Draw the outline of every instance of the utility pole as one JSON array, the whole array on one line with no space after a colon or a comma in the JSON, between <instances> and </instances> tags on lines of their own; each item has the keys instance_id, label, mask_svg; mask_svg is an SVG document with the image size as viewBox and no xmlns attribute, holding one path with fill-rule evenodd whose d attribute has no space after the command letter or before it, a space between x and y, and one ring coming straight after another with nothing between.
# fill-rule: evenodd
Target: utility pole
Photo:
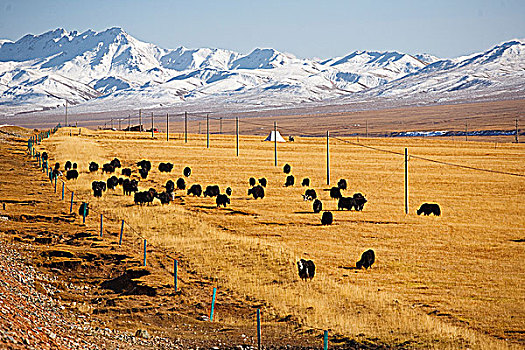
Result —
<instances>
[{"instance_id":1,"label":"utility pole","mask_svg":"<svg viewBox=\"0 0 525 350\"><path fill-rule=\"evenodd\" d=\"M152 111L151 116L151 135L153 139L154 137L154 114Z\"/></svg>"},{"instance_id":2,"label":"utility pole","mask_svg":"<svg viewBox=\"0 0 525 350\"><path fill-rule=\"evenodd\" d=\"M276 129L276 122L274 121L274 153L274 166L277 166L277 146Z\"/></svg>"},{"instance_id":3,"label":"utility pole","mask_svg":"<svg viewBox=\"0 0 525 350\"><path fill-rule=\"evenodd\" d=\"M237 116L236 119L236 152L237 158L239 155L239 120Z\"/></svg>"},{"instance_id":4,"label":"utility pole","mask_svg":"<svg viewBox=\"0 0 525 350\"><path fill-rule=\"evenodd\" d=\"M121 131L121 118L118 119L119 125L119 131Z\"/></svg>"},{"instance_id":5,"label":"utility pole","mask_svg":"<svg viewBox=\"0 0 525 350\"><path fill-rule=\"evenodd\" d=\"M68 124L68 102L66 98L65 105L65 126L69 125Z\"/></svg>"},{"instance_id":6,"label":"utility pole","mask_svg":"<svg viewBox=\"0 0 525 350\"><path fill-rule=\"evenodd\" d=\"M185 135L185 143L189 142L188 141L187 134L187 112L185 112L185 127L184 131Z\"/></svg>"},{"instance_id":7,"label":"utility pole","mask_svg":"<svg viewBox=\"0 0 525 350\"><path fill-rule=\"evenodd\" d=\"M520 133L520 130L518 126L518 118L516 118L516 143L519 143L520 141L519 137Z\"/></svg>"},{"instance_id":8,"label":"utility pole","mask_svg":"<svg viewBox=\"0 0 525 350\"><path fill-rule=\"evenodd\" d=\"M408 150L409 149L405 148L405 192L405 214L408 214L409 210L408 191Z\"/></svg>"},{"instance_id":9,"label":"utility pole","mask_svg":"<svg viewBox=\"0 0 525 350\"><path fill-rule=\"evenodd\" d=\"M468 141L468 122L465 122L465 141Z\"/></svg>"},{"instance_id":10,"label":"utility pole","mask_svg":"<svg viewBox=\"0 0 525 350\"><path fill-rule=\"evenodd\" d=\"M326 148L327 152L326 156L327 170L327 185L330 185L330 174L329 149L329 132L327 129L326 138Z\"/></svg>"},{"instance_id":11,"label":"utility pole","mask_svg":"<svg viewBox=\"0 0 525 350\"><path fill-rule=\"evenodd\" d=\"M366 127L366 138L368 138L368 120L365 121L366 125L365 123Z\"/></svg>"},{"instance_id":12,"label":"utility pole","mask_svg":"<svg viewBox=\"0 0 525 350\"><path fill-rule=\"evenodd\" d=\"M220 117L220 129L219 134L222 134L222 117Z\"/></svg>"},{"instance_id":13,"label":"utility pole","mask_svg":"<svg viewBox=\"0 0 525 350\"><path fill-rule=\"evenodd\" d=\"M169 115L167 112L166 117L166 131L167 141L169 141Z\"/></svg>"},{"instance_id":14,"label":"utility pole","mask_svg":"<svg viewBox=\"0 0 525 350\"><path fill-rule=\"evenodd\" d=\"M113 118L111 118L111 129L113 129Z\"/></svg>"},{"instance_id":15,"label":"utility pole","mask_svg":"<svg viewBox=\"0 0 525 350\"><path fill-rule=\"evenodd\" d=\"M207 135L207 147L208 149L210 145L209 130L209 116L207 113L206 117L206 121Z\"/></svg>"},{"instance_id":16,"label":"utility pole","mask_svg":"<svg viewBox=\"0 0 525 350\"><path fill-rule=\"evenodd\" d=\"M142 130L142 120L141 113L141 109L139 109L139 132L143 131Z\"/></svg>"},{"instance_id":17,"label":"utility pole","mask_svg":"<svg viewBox=\"0 0 525 350\"><path fill-rule=\"evenodd\" d=\"M128 114L128 131L131 131L130 126L130 114Z\"/></svg>"}]
</instances>

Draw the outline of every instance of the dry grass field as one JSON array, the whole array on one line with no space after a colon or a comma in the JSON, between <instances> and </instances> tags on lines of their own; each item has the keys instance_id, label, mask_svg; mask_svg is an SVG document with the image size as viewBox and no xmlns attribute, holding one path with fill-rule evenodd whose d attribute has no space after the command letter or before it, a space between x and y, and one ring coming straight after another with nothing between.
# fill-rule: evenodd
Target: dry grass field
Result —
<instances>
[{"instance_id":1,"label":"dry grass field","mask_svg":"<svg viewBox=\"0 0 525 350\"><path fill-rule=\"evenodd\" d=\"M325 164L326 141L322 138L297 138L294 143L278 144L278 166L274 167L274 143L262 142L260 136L241 136L239 157L235 157L235 137L230 135L213 135L208 150L205 135L191 134L187 143L174 133L168 143L161 133L153 141L149 134L83 130L80 136L65 127L38 147L51 153L52 162L76 161L79 165L80 179L66 182L79 198L88 199L92 209L124 219L154 246L182 254L186 260L181 262L214 280L218 289L232 290L271 306L284 319L314 329L325 329L348 338L411 348L490 348L525 347L525 178L440 165L415 158L409 160L410 214L404 214L404 156L373 150L335 140L330 143L331 187L341 178L347 179L349 188L343 195L361 192L369 199L362 212L337 211L337 201L329 198ZM140 182L139 189L155 188L159 192L167 180L182 177L183 166L190 166L193 172L187 184L219 184L222 193L228 185L234 190L228 208L216 208L215 199L190 197L180 190L174 203L163 206L156 199L152 206L135 206L132 197L122 195L121 189L107 191L100 200L92 196L91 181L108 179L108 175L91 174L87 171L89 162L106 163L116 157L138 177L136 162L144 158L152 161L153 168L147 180ZM409 154L470 166L525 174L525 145L509 143L465 142L461 140L360 138L360 144L402 153L407 146ZM320 215L312 213L312 203L301 200L305 189L299 182L307 176L323 202L323 209L334 212L334 225L321 226ZM311 282L300 281L295 263L300 258L313 259L317 267L316 276ZM247 196L249 177L269 179L265 198L257 200ZM438 202L442 209L442 217L416 216L416 210L422 202ZM361 253L370 248L376 252L376 262L370 270L353 269ZM288 162L297 181L295 187L284 187L285 176L281 169ZM234 324L246 321L232 313L223 316L218 306L215 317L222 322ZM160 173L157 168L159 161L175 163L173 173ZM87 224L97 226L98 218L94 215L87 218ZM173 277L166 272L166 282Z\"/></svg>"}]
</instances>

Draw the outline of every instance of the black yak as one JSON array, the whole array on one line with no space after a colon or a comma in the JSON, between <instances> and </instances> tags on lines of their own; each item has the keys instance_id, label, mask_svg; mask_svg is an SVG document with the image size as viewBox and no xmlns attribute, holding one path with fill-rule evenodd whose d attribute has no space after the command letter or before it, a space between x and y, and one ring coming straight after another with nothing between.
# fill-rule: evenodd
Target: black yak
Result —
<instances>
[{"instance_id":1,"label":"black yak","mask_svg":"<svg viewBox=\"0 0 525 350\"><path fill-rule=\"evenodd\" d=\"M171 172L173 168L173 164L171 163L163 163L161 162L158 167L159 171L162 172Z\"/></svg>"},{"instance_id":2,"label":"black yak","mask_svg":"<svg viewBox=\"0 0 525 350\"><path fill-rule=\"evenodd\" d=\"M310 179L308 178L304 178L302 181L301 185L305 187L311 186L310 185Z\"/></svg>"},{"instance_id":3,"label":"black yak","mask_svg":"<svg viewBox=\"0 0 525 350\"><path fill-rule=\"evenodd\" d=\"M295 181L295 179L293 175L289 175L288 177L287 175L286 181L284 185L285 187L292 186L294 185Z\"/></svg>"},{"instance_id":4,"label":"black yak","mask_svg":"<svg viewBox=\"0 0 525 350\"><path fill-rule=\"evenodd\" d=\"M342 197L341 192L339 187L332 187L330 190L330 197L333 199L337 199Z\"/></svg>"},{"instance_id":5,"label":"black yak","mask_svg":"<svg viewBox=\"0 0 525 350\"><path fill-rule=\"evenodd\" d=\"M121 168L121 164L119 159L118 158L114 158L110 163L114 168Z\"/></svg>"},{"instance_id":6,"label":"black yak","mask_svg":"<svg viewBox=\"0 0 525 350\"><path fill-rule=\"evenodd\" d=\"M252 195L254 199L263 198L264 198L265 195L263 186L258 185L254 187L253 187L248 190L248 196L251 195Z\"/></svg>"},{"instance_id":7,"label":"black yak","mask_svg":"<svg viewBox=\"0 0 525 350\"><path fill-rule=\"evenodd\" d=\"M111 189L113 189L113 191L118 184L119 179L115 176L113 176L109 178L108 177L107 182L106 180L108 190Z\"/></svg>"},{"instance_id":8,"label":"black yak","mask_svg":"<svg viewBox=\"0 0 525 350\"><path fill-rule=\"evenodd\" d=\"M435 216L439 216L441 215L441 211L439 205L435 203L423 203L417 211L417 214L420 215L422 214L427 215L434 214Z\"/></svg>"},{"instance_id":9,"label":"black yak","mask_svg":"<svg viewBox=\"0 0 525 350\"><path fill-rule=\"evenodd\" d=\"M315 189L308 189L305 192L304 196L303 194L303 200L308 201L313 200L317 198L317 195Z\"/></svg>"},{"instance_id":10,"label":"black yak","mask_svg":"<svg viewBox=\"0 0 525 350\"><path fill-rule=\"evenodd\" d=\"M354 209L357 211L362 211L364 205L367 201L365 197L360 193L356 193L351 197L343 197L339 198L338 205L338 210L342 210L345 209L350 210Z\"/></svg>"},{"instance_id":11,"label":"black yak","mask_svg":"<svg viewBox=\"0 0 525 350\"><path fill-rule=\"evenodd\" d=\"M333 214L329 211L324 211L321 220L322 225L331 225L333 222Z\"/></svg>"},{"instance_id":12,"label":"black yak","mask_svg":"<svg viewBox=\"0 0 525 350\"><path fill-rule=\"evenodd\" d=\"M262 177L264 178L260 178L258 181L259 183L262 187L266 187L267 186L267 182L266 178Z\"/></svg>"},{"instance_id":13,"label":"black yak","mask_svg":"<svg viewBox=\"0 0 525 350\"><path fill-rule=\"evenodd\" d=\"M192 172L190 167L185 167L183 171L183 175L186 177L189 177L191 175L191 171Z\"/></svg>"},{"instance_id":14,"label":"black yak","mask_svg":"<svg viewBox=\"0 0 525 350\"><path fill-rule=\"evenodd\" d=\"M89 170L90 172L94 172L98 171L99 167L99 165L95 162L91 161L93 162L90 162L89 166ZM67 166L67 163L66 164Z\"/></svg>"},{"instance_id":15,"label":"black yak","mask_svg":"<svg viewBox=\"0 0 525 350\"><path fill-rule=\"evenodd\" d=\"M142 160L136 163L139 168L146 169L148 173L151 169L151 162L147 160Z\"/></svg>"},{"instance_id":16,"label":"black yak","mask_svg":"<svg viewBox=\"0 0 525 350\"><path fill-rule=\"evenodd\" d=\"M102 192L106 190L106 183L103 181L93 181L92 184L92 189L94 193L94 197L102 197Z\"/></svg>"},{"instance_id":17,"label":"black yak","mask_svg":"<svg viewBox=\"0 0 525 350\"><path fill-rule=\"evenodd\" d=\"M225 194L220 194L216 197L216 201L217 207L224 206L225 208L227 204L230 204L230 200L228 196Z\"/></svg>"},{"instance_id":18,"label":"black yak","mask_svg":"<svg viewBox=\"0 0 525 350\"><path fill-rule=\"evenodd\" d=\"M161 204L169 204L169 203L171 200L171 194L167 192L162 192L156 195L156 197L160 200Z\"/></svg>"},{"instance_id":19,"label":"black yak","mask_svg":"<svg viewBox=\"0 0 525 350\"><path fill-rule=\"evenodd\" d=\"M365 269L367 269L372 266L372 265L375 261L375 254L373 250L369 249L362 254L360 260L356 262L356 268L358 269L362 269L360 268L365 267Z\"/></svg>"},{"instance_id":20,"label":"black yak","mask_svg":"<svg viewBox=\"0 0 525 350\"><path fill-rule=\"evenodd\" d=\"M70 170L66 172L66 178L67 180L76 179L78 178L78 171L73 169L74 170Z\"/></svg>"},{"instance_id":21,"label":"black yak","mask_svg":"<svg viewBox=\"0 0 525 350\"><path fill-rule=\"evenodd\" d=\"M289 174L291 170L291 166L289 164L285 164L283 168L283 172L286 174Z\"/></svg>"},{"instance_id":22,"label":"black yak","mask_svg":"<svg viewBox=\"0 0 525 350\"><path fill-rule=\"evenodd\" d=\"M173 181L172 180L168 180L166 183L165 188L166 188L166 192L168 193L172 193L174 191L175 187L175 185Z\"/></svg>"},{"instance_id":23,"label":"black yak","mask_svg":"<svg viewBox=\"0 0 525 350\"><path fill-rule=\"evenodd\" d=\"M131 169L129 168L124 168L121 170L121 174L128 177L131 177Z\"/></svg>"},{"instance_id":24,"label":"black yak","mask_svg":"<svg viewBox=\"0 0 525 350\"><path fill-rule=\"evenodd\" d=\"M131 195L131 192L137 192L138 190L138 181L134 179L133 180L125 179L124 180L122 184L124 195Z\"/></svg>"},{"instance_id":25,"label":"black yak","mask_svg":"<svg viewBox=\"0 0 525 350\"><path fill-rule=\"evenodd\" d=\"M202 189L201 185L197 184L194 184L188 189L187 194L189 195L193 195L199 197L200 197L202 193Z\"/></svg>"},{"instance_id":26,"label":"black yak","mask_svg":"<svg viewBox=\"0 0 525 350\"><path fill-rule=\"evenodd\" d=\"M218 185L208 185L205 190L204 193L204 197L214 197L220 194L220 190Z\"/></svg>"},{"instance_id":27,"label":"black yak","mask_svg":"<svg viewBox=\"0 0 525 350\"><path fill-rule=\"evenodd\" d=\"M342 190L346 190L347 188L347 181L344 179L340 179L338 182L337 187Z\"/></svg>"},{"instance_id":28,"label":"black yak","mask_svg":"<svg viewBox=\"0 0 525 350\"><path fill-rule=\"evenodd\" d=\"M231 187L227 187L225 191L225 193L229 196L231 196L232 192L232 191Z\"/></svg>"},{"instance_id":29,"label":"black yak","mask_svg":"<svg viewBox=\"0 0 525 350\"><path fill-rule=\"evenodd\" d=\"M148 175L149 171L147 168L140 168L139 171L139 173L142 179L146 179Z\"/></svg>"},{"instance_id":30,"label":"black yak","mask_svg":"<svg viewBox=\"0 0 525 350\"><path fill-rule=\"evenodd\" d=\"M302 280L312 280L315 274L315 265L313 261L311 260L300 259L297 263L299 276Z\"/></svg>"},{"instance_id":31,"label":"black yak","mask_svg":"<svg viewBox=\"0 0 525 350\"><path fill-rule=\"evenodd\" d=\"M183 178L179 178L176 183L177 189L184 190L186 189L186 184L184 179Z\"/></svg>"},{"instance_id":32,"label":"black yak","mask_svg":"<svg viewBox=\"0 0 525 350\"><path fill-rule=\"evenodd\" d=\"M115 167L110 163L105 163L107 164L103 164L102 169L102 173L113 173L115 171Z\"/></svg>"},{"instance_id":33,"label":"black yak","mask_svg":"<svg viewBox=\"0 0 525 350\"><path fill-rule=\"evenodd\" d=\"M67 160L69 161L66 161L64 169L65 169L65 171L71 170L72 166L72 165L71 161Z\"/></svg>"},{"instance_id":34,"label":"black yak","mask_svg":"<svg viewBox=\"0 0 525 350\"><path fill-rule=\"evenodd\" d=\"M318 213L321 212L322 208L322 203L319 199L315 199L314 203L313 204L313 209L314 213Z\"/></svg>"},{"instance_id":35,"label":"black yak","mask_svg":"<svg viewBox=\"0 0 525 350\"><path fill-rule=\"evenodd\" d=\"M249 180L249 184L251 187L255 186L256 182L255 178L251 177Z\"/></svg>"}]
</instances>

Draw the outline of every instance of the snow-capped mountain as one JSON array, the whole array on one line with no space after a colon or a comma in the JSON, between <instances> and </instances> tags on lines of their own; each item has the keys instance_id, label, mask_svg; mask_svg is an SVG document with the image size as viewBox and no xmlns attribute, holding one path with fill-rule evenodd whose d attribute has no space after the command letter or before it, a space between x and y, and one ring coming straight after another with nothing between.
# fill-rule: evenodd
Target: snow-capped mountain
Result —
<instances>
[{"instance_id":1,"label":"snow-capped mountain","mask_svg":"<svg viewBox=\"0 0 525 350\"><path fill-rule=\"evenodd\" d=\"M523 41L517 40L499 45L484 53L453 60L441 60L429 54L413 55L396 52L355 51L345 56L323 60L303 59L269 48L258 48L247 54L221 49L202 48L196 49L183 48L166 49L135 39L120 28L111 28L101 32L87 31L80 33L58 29L39 35L27 35L16 41L0 40L0 115L54 108L64 105L66 100L79 111L123 109L172 105L201 104L217 106L235 106L239 109L251 106L275 107L295 105L302 102L331 101L376 96L420 96L422 92L447 94L456 91L490 91L523 85L524 64Z\"/></svg>"}]
</instances>

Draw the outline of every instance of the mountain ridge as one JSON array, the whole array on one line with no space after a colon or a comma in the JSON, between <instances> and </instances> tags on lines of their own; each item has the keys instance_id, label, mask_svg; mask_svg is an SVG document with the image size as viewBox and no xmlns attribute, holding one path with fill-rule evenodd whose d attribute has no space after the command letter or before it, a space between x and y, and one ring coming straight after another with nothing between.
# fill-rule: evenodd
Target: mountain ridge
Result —
<instances>
[{"instance_id":1,"label":"mountain ridge","mask_svg":"<svg viewBox=\"0 0 525 350\"><path fill-rule=\"evenodd\" d=\"M224 103L239 106L287 106L304 102L321 102L339 98L351 100L384 96L419 96L422 91L445 95L455 91L476 93L505 88L506 84L514 87L525 81L522 71L525 70L523 40L517 39L501 43L484 52L456 59L440 59L428 54L408 54L397 51L354 51L344 56L320 60L298 58L291 54L280 52L272 48L254 48L248 55L225 49L211 48L188 49L182 46L174 49L167 49L138 40L119 27L113 27L100 32L88 30L81 33L58 28L39 35L28 34L16 41L0 41L0 114L11 114L27 110L40 110L59 107L66 103L104 109L126 108L126 98L137 98L139 105L147 106L207 102L212 101L219 106Z\"/></svg>"}]
</instances>

